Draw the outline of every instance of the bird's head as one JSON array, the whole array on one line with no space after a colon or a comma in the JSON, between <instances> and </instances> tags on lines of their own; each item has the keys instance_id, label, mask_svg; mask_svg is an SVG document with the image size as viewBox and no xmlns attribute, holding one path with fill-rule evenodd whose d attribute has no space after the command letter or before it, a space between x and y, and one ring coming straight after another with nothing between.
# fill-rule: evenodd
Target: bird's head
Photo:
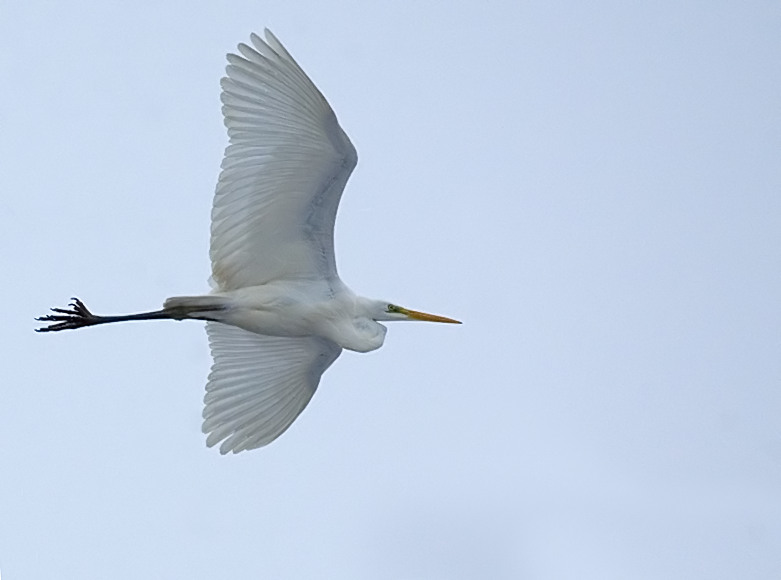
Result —
<instances>
[{"instance_id":1,"label":"bird's head","mask_svg":"<svg viewBox=\"0 0 781 580\"><path fill-rule=\"evenodd\" d=\"M391 303L377 301L376 306L375 315L374 319L378 321L393 321L412 320L434 322L461 324L460 321L441 316L408 309Z\"/></svg>"}]
</instances>

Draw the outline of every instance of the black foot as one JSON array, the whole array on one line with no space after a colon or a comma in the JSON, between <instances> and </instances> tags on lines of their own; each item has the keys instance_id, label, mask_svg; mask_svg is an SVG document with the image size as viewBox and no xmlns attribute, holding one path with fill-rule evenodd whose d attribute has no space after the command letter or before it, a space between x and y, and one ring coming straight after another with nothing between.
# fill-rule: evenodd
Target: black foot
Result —
<instances>
[{"instance_id":1,"label":"black foot","mask_svg":"<svg viewBox=\"0 0 781 580\"><path fill-rule=\"evenodd\" d=\"M69 309L55 308L50 309L57 314L51 314L36 318L36 320L44 322L53 322L50 325L36 329L37 332L46 332L80 328L98 323L102 317L93 315L78 298L72 298Z\"/></svg>"}]
</instances>

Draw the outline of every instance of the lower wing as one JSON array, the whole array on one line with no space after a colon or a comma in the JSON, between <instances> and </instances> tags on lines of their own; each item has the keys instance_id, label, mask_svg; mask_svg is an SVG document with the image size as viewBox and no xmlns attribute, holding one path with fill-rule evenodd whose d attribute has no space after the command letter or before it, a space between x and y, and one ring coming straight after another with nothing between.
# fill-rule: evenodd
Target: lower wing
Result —
<instances>
[{"instance_id":1,"label":"lower wing","mask_svg":"<svg viewBox=\"0 0 781 580\"><path fill-rule=\"evenodd\" d=\"M260 335L218 322L208 322L206 328L214 361L206 388L203 430L208 435L206 444L210 447L222 441L219 449L222 454L253 449L269 444L287 429L308 404L318 385L322 374L340 355L342 349L335 343L319 337L276 337Z\"/></svg>"}]
</instances>

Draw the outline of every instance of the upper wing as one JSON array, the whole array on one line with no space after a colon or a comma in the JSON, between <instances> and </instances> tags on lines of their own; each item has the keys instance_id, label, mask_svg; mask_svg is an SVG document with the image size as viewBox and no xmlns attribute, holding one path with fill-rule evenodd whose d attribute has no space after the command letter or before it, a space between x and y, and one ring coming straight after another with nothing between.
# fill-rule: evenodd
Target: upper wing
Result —
<instances>
[{"instance_id":1,"label":"upper wing","mask_svg":"<svg viewBox=\"0 0 781 580\"><path fill-rule=\"evenodd\" d=\"M242 56L228 54L227 77L222 80L223 113L230 140L217 186L212 213L211 243L212 277L222 290L258 285L280 278L319 278L336 276L333 242L333 227L338 204L344 187L357 162L355 149L339 125L335 115L323 96L278 40L267 29L265 42L255 34L250 37L254 48L241 44L237 47Z\"/></svg>"},{"instance_id":2,"label":"upper wing","mask_svg":"<svg viewBox=\"0 0 781 580\"><path fill-rule=\"evenodd\" d=\"M303 410L315 392L322 374L338 357L342 349L333 342L317 337L288 338L260 335L217 322L207 322L206 328L214 362L206 388L203 430L208 435L206 444L210 447L221 441L220 452L223 454L257 448L268 444L282 434Z\"/></svg>"}]
</instances>

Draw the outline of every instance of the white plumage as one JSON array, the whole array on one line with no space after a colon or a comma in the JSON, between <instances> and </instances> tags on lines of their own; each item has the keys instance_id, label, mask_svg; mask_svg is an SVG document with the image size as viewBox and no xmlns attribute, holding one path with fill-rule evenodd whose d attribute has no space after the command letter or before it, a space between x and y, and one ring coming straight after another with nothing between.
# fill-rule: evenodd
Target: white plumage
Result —
<instances>
[{"instance_id":1,"label":"white plumage","mask_svg":"<svg viewBox=\"0 0 781 580\"><path fill-rule=\"evenodd\" d=\"M207 322L207 331L214 362L206 388L203 430L208 434L207 445L211 446L225 439L220 448L223 453L255 448L268 444L280 435L295 419L309 402L317 387L323 372L336 360L342 349L333 342L316 337L272 337L253 333L221 323Z\"/></svg>"},{"instance_id":2,"label":"white plumage","mask_svg":"<svg viewBox=\"0 0 781 580\"><path fill-rule=\"evenodd\" d=\"M228 54L227 76L222 81L223 113L230 140L217 186L212 215L211 255L214 280L223 291L243 288L281 279L319 279L336 277L333 241L334 222L342 191L357 162L356 150L339 125L334 113L322 95L277 39L266 29L266 43L253 33L251 37L254 48L242 44L238 47L242 56Z\"/></svg>"},{"instance_id":3,"label":"white plumage","mask_svg":"<svg viewBox=\"0 0 781 580\"><path fill-rule=\"evenodd\" d=\"M363 353L381 347L387 330L379 321L418 320L453 323L457 321L357 296L338 278L334 253L334 223L342 191L357 161L357 153L323 96L282 45L267 29L264 40L252 34L252 47L241 43L238 55L228 54L227 76L222 80L223 111L229 139L214 198L211 233L212 293L205 295L167 298L162 310L128 315L96 316L76 298L69 309L52 309L56 314L38 318L53 323L39 331L54 331L128 320L171 319L205 319L214 363L206 388L203 428L209 447L220 443L221 454L265 446L284 432L308 404L323 374L345 348Z\"/></svg>"}]
</instances>

